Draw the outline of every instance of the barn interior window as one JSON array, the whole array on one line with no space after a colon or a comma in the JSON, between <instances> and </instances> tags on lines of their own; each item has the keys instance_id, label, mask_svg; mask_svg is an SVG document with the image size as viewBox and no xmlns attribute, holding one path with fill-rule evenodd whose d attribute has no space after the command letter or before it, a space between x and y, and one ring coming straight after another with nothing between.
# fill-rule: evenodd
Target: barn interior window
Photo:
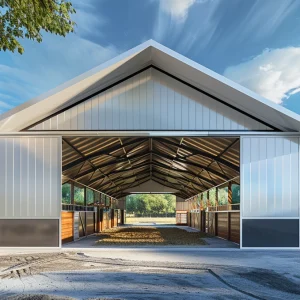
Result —
<instances>
[{"instance_id":1,"label":"barn interior window","mask_svg":"<svg viewBox=\"0 0 300 300\"><path fill-rule=\"evenodd\" d=\"M100 201L101 194L99 192L95 192L94 194L95 200L94 198L94 203L99 204L100 204L101 200Z\"/></svg>"},{"instance_id":2,"label":"barn interior window","mask_svg":"<svg viewBox=\"0 0 300 300\"><path fill-rule=\"evenodd\" d=\"M85 203L85 201L84 188L80 187L75 185L74 188L74 204L77 205L84 205Z\"/></svg>"},{"instance_id":3,"label":"barn interior window","mask_svg":"<svg viewBox=\"0 0 300 300\"><path fill-rule=\"evenodd\" d=\"M86 205L89 206L93 205L94 203L94 191L88 188L86 190Z\"/></svg>"},{"instance_id":4,"label":"barn interior window","mask_svg":"<svg viewBox=\"0 0 300 300\"><path fill-rule=\"evenodd\" d=\"M239 204L240 202L240 185L236 184L232 184L232 204Z\"/></svg>"},{"instance_id":5,"label":"barn interior window","mask_svg":"<svg viewBox=\"0 0 300 300\"><path fill-rule=\"evenodd\" d=\"M69 183L64 183L62 186L62 203L65 204L71 204L71 184Z\"/></svg>"},{"instance_id":6,"label":"barn interior window","mask_svg":"<svg viewBox=\"0 0 300 300\"><path fill-rule=\"evenodd\" d=\"M105 200L105 204L106 206L110 206L110 197L108 196L106 196Z\"/></svg>"}]
</instances>

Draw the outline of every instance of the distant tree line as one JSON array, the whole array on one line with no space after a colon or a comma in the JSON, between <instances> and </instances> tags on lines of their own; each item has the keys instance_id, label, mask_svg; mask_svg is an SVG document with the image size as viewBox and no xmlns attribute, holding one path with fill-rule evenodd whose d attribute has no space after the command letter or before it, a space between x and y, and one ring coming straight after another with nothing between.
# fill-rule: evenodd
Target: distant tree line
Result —
<instances>
[{"instance_id":1,"label":"distant tree line","mask_svg":"<svg viewBox=\"0 0 300 300\"><path fill-rule=\"evenodd\" d=\"M126 213L131 214L145 215L162 214L174 214L176 209L176 196L169 194L136 194L134 195L130 195L126 197Z\"/></svg>"}]
</instances>

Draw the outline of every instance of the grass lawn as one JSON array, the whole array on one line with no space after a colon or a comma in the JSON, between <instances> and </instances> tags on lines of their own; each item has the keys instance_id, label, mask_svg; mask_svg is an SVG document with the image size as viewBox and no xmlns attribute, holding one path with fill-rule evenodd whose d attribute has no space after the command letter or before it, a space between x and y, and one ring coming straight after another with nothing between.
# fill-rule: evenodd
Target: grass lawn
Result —
<instances>
[{"instance_id":1,"label":"grass lawn","mask_svg":"<svg viewBox=\"0 0 300 300\"><path fill-rule=\"evenodd\" d=\"M135 245L205 245L203 238L208 236L204 233L198 232L188 232L182 229L178 228L158 228L146 226L141 226L139 227L130 227L114 228L98 234L99 239L97 243L99 245L122 245L122 246L126 245L130 246Z\"/></svg>"},{"instance_id":2,"label":"grass lawn","mask_svg":"<svg viewBox=\"0 0 300 300\"><path fill-rule=\"evenodd\" d=\"M165 224L175 224L176 222L176 218L174 217L126 217L126 224L146 223Z\"/></svg>"}]
</instances>

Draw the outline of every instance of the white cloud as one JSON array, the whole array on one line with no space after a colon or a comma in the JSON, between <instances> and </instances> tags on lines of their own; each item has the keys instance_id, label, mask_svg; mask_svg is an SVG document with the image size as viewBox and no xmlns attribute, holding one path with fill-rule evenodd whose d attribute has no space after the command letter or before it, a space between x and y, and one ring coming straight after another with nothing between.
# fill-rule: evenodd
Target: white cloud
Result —
<instances>
[{"instance_id":1,"label":"white cloud","mask_svg":"<svg viewBox=\"0 0 300 300\"><path fill-rule=\"evenodd\" d=\"M225 49L232 46L231 45L239 43L244 47L244 43L255 42L260 42L275 35L279 28L300 9L300 1L296 0L268 0L264 1L251 1L252 4L248 12L244 13L241 21L229 31L218 37L218 44L223 46L221 49ZM278 40L278 35L276 37Z\"/></svg>"},{"instance_id":2,"label":"white cloud","mask_svg":"<svg viewBox=\"0 0 300 300\"><path fill-rule=\"evenodd\" d=\"M197 48L204 48L210 41L215 33L215 31L219 22L219 18L214 15L220 4L220 0L159 0L159 7L153 29L153 38L159 42L163 42L167 39L170 43L174 42L174 49L182 53L186 53L197 44ZM193 15L189 16L193 11ZM200 39L202 43L198 43Z\"/></svg>"},{"instance_id":3,"label":"white cloud","mask_svg":"<svg viewBox=\"0 0 300 300\"><path fill-rule=\"evenodd\" d=\"M290 14L298 10L300 4L299 1L291 0L287 0L283 1L279 0L273 0L271 1L256 1L245 17L242 23L237 29L238 29L240 37L245 38L249 36L254 39L261 39L269 35L273 34L286 19Z\"/></svg>"},{"instance_id":4,"label":"white cloud","mask_svg":"<svg viewBox=\"0 0 300 300\"><path fill-rule=\"evenodd\" d=\"M177 21L182 22L187 18L188 12L190 8L196 1L197 0L160 0L160 9L171 16L171 17Z\"/></svg>"},{"instance_id":5,"label":"white cloud","mask_svg":"<svg viewBox=\"0 0 300 300\"><path fill-rule=\"evenodd\" d=\"M268 48L259 55L248 61L234 66L228 67L224 72L224 76L256 92L266 98L278 104L282 104L283 100L287 99L294 94L300 92L300 47L290 47L286 48L269 50Z\"/></svg>"}]
</instances>

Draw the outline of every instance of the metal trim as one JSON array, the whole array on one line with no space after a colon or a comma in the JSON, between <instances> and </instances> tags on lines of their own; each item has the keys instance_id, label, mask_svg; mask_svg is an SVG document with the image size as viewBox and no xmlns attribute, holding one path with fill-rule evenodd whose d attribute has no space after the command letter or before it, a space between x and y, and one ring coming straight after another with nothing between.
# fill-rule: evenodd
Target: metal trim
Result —
<instances>
[{"instance_id":1,"label":"metal trim","mask_svg":"<svg viewBox=\"0 0 300 300\"><path fill-rule=\"evenodd\" d=\"M41 123L73 107L78 105L83 102L90 99L95 96L121 83L145 71L150 68L156 69L158 71L178 81L199 92L206 95L211 98L217 101L246 116L271 128L275 131L283 131L250 114L244 111L209 93L199 88L192 85L160 68L154 65L150 64L149 66L143 68L138 71L133 73L114 83L104 88L99 91L95 92L88 96L62 109L61 109L54 113L28 126L20 131L28 131L32 127Z\"/></svg>"},{"instance_id":2,"label":"metal trim","mask_svg":"<svg viewBox=\"0 0 300 300\"><path fill-rule=\"evenodd\" d=\"M50 137L64 136L65 137L184 137L221 137L225 136L228 137L257 136L272 137L276 136L291 137L300 137L300 132L290 132L268 131L201 131L193 131L189 130L185 131L169 131L161 130L163 131L144 130L134 131L130 130L126 131L101 131L103 130L95 131L67 131L64 130L60 131L32 131L10 132L0 132L0 136L9 136L13 137L15 136L30 137L34 136L41 137L45 136Z\"/></svg>"}]
</instances>

